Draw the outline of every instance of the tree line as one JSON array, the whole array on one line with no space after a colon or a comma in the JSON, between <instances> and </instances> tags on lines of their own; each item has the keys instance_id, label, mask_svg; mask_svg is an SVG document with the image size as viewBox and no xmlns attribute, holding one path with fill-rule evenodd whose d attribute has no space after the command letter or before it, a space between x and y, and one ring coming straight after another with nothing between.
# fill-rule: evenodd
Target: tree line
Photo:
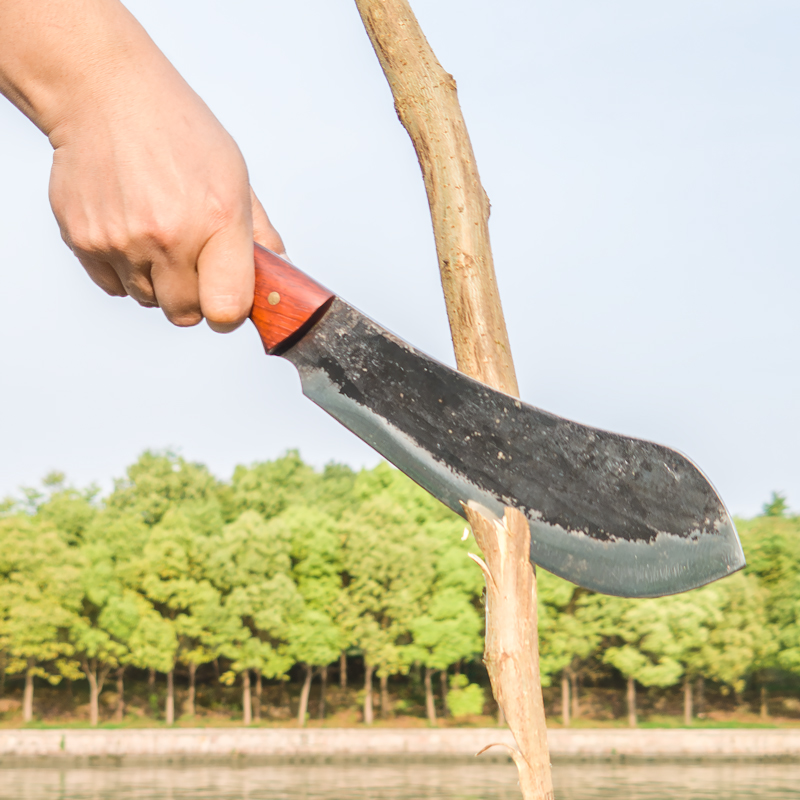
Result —
<instances>
[{"instance_id":1,"label":"tree line","mask_svg":"<svg viewBox=\"0 0 800 800\"><path fill-rule=\"evenodd\" d=\"M389 717L388 678L419 669L423 679L428 720L436 722L433 682L437 672L455 714L482 714L485 692L462 675L461 664L481 660L483 630L482 575L466 553L477 548L462 520L387 464L357 472L336 463L315 471L293 451L274 461L238 467L230 481L219 481L203 466L171 453L145 452L107 496L67 486L63 474L50 474L39 489L26 489L0 506L0 695L8 677L24 678L23 719L33 719L35 681L87 680L91 723L99 722L99 696L110 679L117 682L117 718L123 718L125 669L136 668L166 675L165 720L175 720L175 668L188 673L187 714L194 715L197 669L214 661L222 683L240 685L244 724L260 717L262 681L286 680L290 670L299 668L303 676L297 722L305 723L312 680L356 653L364 663L363 721L372 723L374 699ZM601 664L626 680L629 721L635 725L637 686L683 686L685 718L692 720L694 690L707 681L738 695L749 682L759 684L765 702L768 683L782 673L800 674L800 518L786 516L785 500L776 494L762 516L738 523L749 562L746 571L687 594L653 600L627 600L594 594L539 570L539 626L543 683L561 682L563 722L567 725L579 680Z\"/></svg>"}]
</instances>

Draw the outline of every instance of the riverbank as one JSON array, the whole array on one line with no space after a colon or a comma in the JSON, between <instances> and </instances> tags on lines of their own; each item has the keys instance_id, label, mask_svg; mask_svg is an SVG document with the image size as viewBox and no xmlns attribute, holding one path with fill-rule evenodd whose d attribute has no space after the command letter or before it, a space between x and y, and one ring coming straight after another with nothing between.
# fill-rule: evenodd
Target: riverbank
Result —
<instances>
[{"instance_id":1,"label":"riverbank","mask_svg":"<svg viewBox=\"0 0 800 800\"><path fill-rule=\"evenodd\" d=\"M312 762L362 760L472 759L486 744L514 745L508 729L307 729L187 728L183 729L103 729L0 730L0 767L21 763L106 761L123 764L141 760L178 762L241 759L269 762ZM547 732L553 760L775 760L800 761L800 729L681 729L552 729ZM507 760L506 747L495 747L479 758L488 760Z\"/></svg>"}]
</instances>

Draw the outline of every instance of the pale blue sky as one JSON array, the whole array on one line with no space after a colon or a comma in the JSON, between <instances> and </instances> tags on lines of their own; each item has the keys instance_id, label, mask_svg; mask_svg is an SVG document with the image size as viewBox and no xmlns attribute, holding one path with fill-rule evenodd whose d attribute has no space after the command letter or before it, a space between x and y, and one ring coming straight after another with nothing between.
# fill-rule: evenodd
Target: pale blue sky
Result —
<instances>
[{"instance_id":1,"label":"pale blue sky","mask_svg":"<svg viewBox=\"0 0 800 800\"><path fill-rule=\"evenodd\" d=\"M415 0L414 7L444 67L455 75L483 180L493 204L492 234L499 280L524 399L560 415L678 447L703 467L734 513L755 514L774 488L800 510L798 218L800 214L800 4L770 0L562 1ZM16 110L3 101L0 105L0 497L58 467L80 486L94 480L107 486L142 449L172 446L227 478L235 464L274 457L293 446L316 465L334 459L357 466L376 463L374 454L302 396L292 367L264 356L251 325L225 338L203 328L180 330L129 300L108 298L93 286L61 242L47 202L50 145ZM414 156L352 1L134 0L127 4L241 144L253 183L297 264L404 338L449 363L453 363L423 188Z\"/></svg>"}]
</instances>

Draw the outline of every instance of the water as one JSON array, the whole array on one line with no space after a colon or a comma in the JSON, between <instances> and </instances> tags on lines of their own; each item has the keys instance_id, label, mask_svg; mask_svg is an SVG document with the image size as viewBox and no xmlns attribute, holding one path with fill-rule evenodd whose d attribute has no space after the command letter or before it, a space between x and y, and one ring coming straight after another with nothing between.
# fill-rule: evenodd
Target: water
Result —
<instances>
[{"instance_id":1,"label":"water","mask_svg":"<svg viewBox=\"0 0 800 800\"><path fill-rule=\"evenodd\" d=\"M6 800L222 800L453 800L519 800L515 766L500 764L439 764L375 765L345 765L226 766L41 768L33 767L0 769L0 798ZM800 764L723 764L690 765L674 764L629 765L589 764L557 765L554 770L557 800L762 800L800 799Z\"/></svg>"}]
</instances>

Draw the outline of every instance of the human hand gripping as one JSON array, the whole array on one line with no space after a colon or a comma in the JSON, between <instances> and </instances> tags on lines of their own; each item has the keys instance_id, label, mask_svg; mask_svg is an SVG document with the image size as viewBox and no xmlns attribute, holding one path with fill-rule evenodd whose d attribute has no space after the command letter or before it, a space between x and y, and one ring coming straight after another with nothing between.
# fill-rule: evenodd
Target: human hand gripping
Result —
<instances>
[{"instance_id":1,"label":"human hand gripping","mask_svg":"<svg viewBox=\"0 0 800 800\"><path fill-rule=\"evenodd\" d=\"M30 42L36 52L53 54L43 58L23 51L14 59L0 54L0 87L49 137L54 149L49 198L63 238L96 284L112 295L129 295L144 306L159 306L172 323L183 326L196 325L204 316L212 328L223 333L239 326L251 311L254 284L253 239L281 254L284 245L250 187L246 166L235 142L122 5L113 0L0 0L0 31L17 26L17 41ZM57 34L59 47L42 50L41 38Z\"/></svg>"}]
</instances>

